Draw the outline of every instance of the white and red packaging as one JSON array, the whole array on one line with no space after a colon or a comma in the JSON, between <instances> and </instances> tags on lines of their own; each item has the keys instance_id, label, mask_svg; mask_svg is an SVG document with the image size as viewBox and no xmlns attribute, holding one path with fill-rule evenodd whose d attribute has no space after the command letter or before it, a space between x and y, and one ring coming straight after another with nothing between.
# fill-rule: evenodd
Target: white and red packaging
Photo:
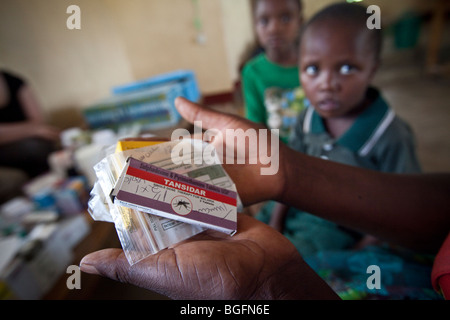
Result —
<instances>
[{"instance_id":1,"label":"white and red packaging","mask_svg":"<svg viewBox=\"0 0 450 320\"><path fill-rule=\"evenodd\" d=\"M223 188L183 175L129 157L125 166L111 194L113 200L115 204L163 217L216 230L232 235L237 231L237 195L235 191Z\"/></svg>"}]
</instances>

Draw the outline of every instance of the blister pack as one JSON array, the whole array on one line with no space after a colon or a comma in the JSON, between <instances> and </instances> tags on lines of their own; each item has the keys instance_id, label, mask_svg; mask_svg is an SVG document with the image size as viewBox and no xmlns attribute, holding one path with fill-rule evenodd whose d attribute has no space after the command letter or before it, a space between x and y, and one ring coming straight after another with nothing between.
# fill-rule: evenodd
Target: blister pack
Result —
<instances>
[{"instance_id":1,"label":"blister pack","mask_svg":"<svg viewBox=\"0 0 450 320\"><path fill-rule=\"evenodd\" d=\"M236 193L237 197L237 207L238 211L243 208L233 182L221 165L217 157L206 161L203 157L206 149L211 158L210 145L200 140L186 138L181 140L164 142L144 147L117 152L118 148L112 147L107 150L107 156L94 166L97 179L91 193L91 197L89 201L89 212L94 220L114 223L120 241L128 262L132 265L146 257L179 242L187 239L205 230L205 226L181 221L164 217L121 205L114 201L111 195L130 157L144 163L149 164L191 179Z\"/></svg>"}]
</instances>

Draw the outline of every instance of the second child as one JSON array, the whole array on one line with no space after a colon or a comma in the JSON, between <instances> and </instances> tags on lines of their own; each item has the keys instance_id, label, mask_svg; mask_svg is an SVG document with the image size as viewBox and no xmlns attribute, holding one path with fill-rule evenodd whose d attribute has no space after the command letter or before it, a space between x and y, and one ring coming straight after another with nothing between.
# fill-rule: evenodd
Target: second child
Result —
<instances>
[{"instance_id":1,"label":"second child","mask_svg":"<svg viewBox=\"0 0 450 320\"><path fill-rule=\"evenodd\" d=\"M254 5L254 11L255 29L259 44L264 51L253 58L244 65L241 76L242 76L243 93L246 117L254 122L261 123L271 129L278 129L282 141L287 143L291 130L296 118L303 107L303 93L301 89L298 74L298 41L302 23L302 0L255 0Z\"/></svg>"}]
</instances>

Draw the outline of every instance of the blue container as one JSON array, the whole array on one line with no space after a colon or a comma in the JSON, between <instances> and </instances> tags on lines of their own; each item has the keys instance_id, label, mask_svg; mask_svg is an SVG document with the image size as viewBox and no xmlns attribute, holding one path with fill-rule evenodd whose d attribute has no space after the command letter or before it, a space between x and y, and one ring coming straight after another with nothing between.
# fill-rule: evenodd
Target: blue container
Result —
<instances>
[{"instance_id":1,"label":"blue container","mask_svg":"<svg viewBox=\"0 0 450 320\"><path fill-rule=\"evenodd\" d=\"M83 111L84 116L90 128L94 129L105 128L117 129L123 126L136 124L140 125L142 130L155 130L174 126L180 121L181 117L175 107L174 101L177 97L181 96L195 102L199 101L201 96L198 87L195 75L192 71L184 70L180 70L173 72L159 75L139 81L119 86L113 88L111 97L89 107Z\"/></svg>"},{"instance_id":2,"label":"blue container","mask_svg":"<svg viewBox=\"0 0 450 320\"><path fill-rule=\"evenodd\" d=\"M127 94L156 87L170 85L180 86L182 96L186 98L195 102L198 102L200 98L200 92L198 87L196 78L194 72L189 70L178 70L173 72L162 74L146 79L132 83L115 87L111 90L113 94Z\"/></svg>"}]
</instances>

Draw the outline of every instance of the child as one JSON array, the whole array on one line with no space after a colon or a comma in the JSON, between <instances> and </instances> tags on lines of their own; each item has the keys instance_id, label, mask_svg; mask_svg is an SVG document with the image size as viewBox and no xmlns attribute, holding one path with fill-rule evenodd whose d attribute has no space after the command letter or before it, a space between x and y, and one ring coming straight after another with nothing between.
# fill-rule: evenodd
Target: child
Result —
<instances>
[{"instance_id":1,"label":"child","mask_svg":"<svg viewBox=\"0 0 450 320\"><path fill-rule=\"evenodd\" d=\"M300 46L300 76L303 88L311 106L301 113L290 143L291 147L306 154L354 166L358 166L380 171L400 173L420 173L420 167L415 151L413 135L408 125L398 117L385 101L377 89L369 86L379 64L381 45L381 30L367 29L366 22L368 16L364 7L358 5L345 3L332 5L315 15L304 28ZM310 214L292 209L277 205L272 215L270 224L284 233L304 256L325 250L336 250L353 247L362 239L362 235ZM268 223L268 207L258 217ZM334 197L325 193L323 197ZM352 183L350 176L348 183Z\"/></svg>"},{"instance_id":2,"label":"child","mask_svg":"<svg viewBox=\"0 0 450 320\"><path fill-rule=\"evenodd\" d=\"M291 147L303 153L346 164L385 172L402 173L420 173L420 166L415 153L414 138L408 124L401 120L387 104L378 90L370 85L379 64L382 38L380 30L367 28L366 23L368 16L364 7L353 4L342 3L329 6L314 16L304 28L300 46L300 77L307 98L312 105L301 113L290 143ZM430 256L422 255L383 243L375 243L376 239L307 213L278 205L273 215L271 225L281 227L283 233L297 248L310 266L324 278L343 299L387 299L435 299L435 294L429 287L429 276L431 272ZM376 265L383 274L380 288L373 288L368 285L368 269L369 265ZM333 198L334 194L324 194L323 197ZM299 194L299 197L308 197L308 194ZM349 175L348 184L354 183ZM346 207L338 208L345 213Z\"/></svg>"},{"instance_id":3,"label":"child","mask_svg":"<svg viewBox=\"0 0 450 320\"><path fill-rule=\"evenodd\" d=\"M303 106L303 93L299 90L298 65L298 41L302 20L302 0L256 0L254 7L255 28L258 40L264 51L246 63L242 71L243 94L244 98L246 117L251 120L263 124L272 129L279 129L282 141L287 142L291 127Z\"/></svg>"}]
</instances>

